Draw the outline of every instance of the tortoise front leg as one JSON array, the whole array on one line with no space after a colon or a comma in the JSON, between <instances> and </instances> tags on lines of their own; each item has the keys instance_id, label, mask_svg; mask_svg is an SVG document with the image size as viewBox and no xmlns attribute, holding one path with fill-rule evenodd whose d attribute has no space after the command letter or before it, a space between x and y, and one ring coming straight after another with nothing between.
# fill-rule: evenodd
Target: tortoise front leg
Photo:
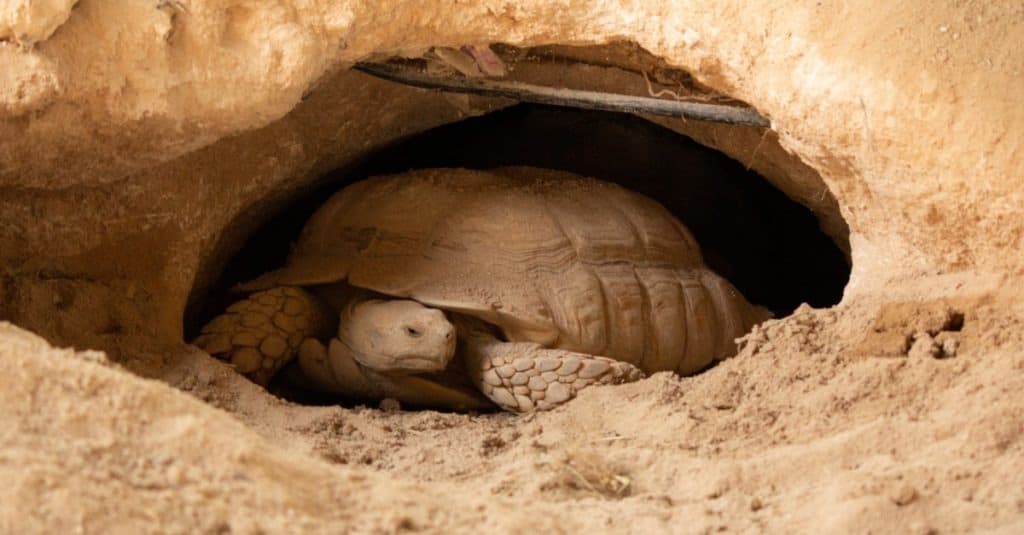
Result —
<instances>
[{"instance_id":1,"label":"tortoise front leg","mask_svg":"<svg viewBox=\"0 0 1024 535\"><path fill-rule=\"evenodd\" d=\"M514 412L526 412L551 409L575 397L579 390L597 384L616 384L640 380L644 375L642 371L631 364L609 358L544 347L534 343L514 342L502 342L479 327L459 324L461 346L470 378L483 394L504 409Z\"/></svg>"},{"instance_id":2,"label":"tortoise front leg","mask_svg":"<svg viewBox=\"0 0 1024 535\"><path fill-rule=\"evenodd\" d=\"M255 293L229 306L226 312L214 318L201 329L201 334L192 342L213 356L228 362L255 383L265 386L277 372L295 356L303 342L323 335L330 330L328 316L317 298L301 289L290 287L279 287Z\"/></svg>"}]
</instances>

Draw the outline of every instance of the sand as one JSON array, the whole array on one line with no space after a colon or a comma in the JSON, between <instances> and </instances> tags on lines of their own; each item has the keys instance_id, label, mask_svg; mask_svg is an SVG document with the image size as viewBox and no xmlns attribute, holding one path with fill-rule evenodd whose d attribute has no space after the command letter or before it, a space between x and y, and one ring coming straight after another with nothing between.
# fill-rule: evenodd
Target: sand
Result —
<instances>
[{"instance_id":1,"label":"sand","mask_svg":"<svg viewBox=\"0 0 1024 535\"><path fill-rule=\"evenodd\" d=\"M501 532L651 532L696 533L719 531L821 532L1014 532L1022 528L1024 411L1017 397L1024 385L1019 293L954 306L965 315L962 330L936 333L957 341L956 355L939 358L918 350L883 356L862 354L846 335L854 324L873 334L880 323L854 304L830 310L802 309L788 319L759 327L739 356L699 376L684 378L665 372L633 384L593 388L558 410L522 416L501 413L481 415L295 405L279 401L204 354L184 351L162 382L139 378L107 362L100 353L51 349L42 339L5 325L2 357L9 370L0 399L0 415L8 425L3 435L0 525L5 531L164 532L338 532L476 532L483 526ZM942 316L948 304L934 301L924 308Z\"/></svg>"}]
</instances>

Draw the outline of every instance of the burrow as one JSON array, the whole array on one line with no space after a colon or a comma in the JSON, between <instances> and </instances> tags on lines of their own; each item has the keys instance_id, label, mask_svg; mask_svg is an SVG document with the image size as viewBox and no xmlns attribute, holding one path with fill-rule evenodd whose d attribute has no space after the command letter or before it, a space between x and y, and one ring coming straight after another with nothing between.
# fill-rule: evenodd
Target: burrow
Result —
<instances>
[{"instance_id":1,"label":"burrow","mask_svg":"<svg viewBox=\"0 0 1024 535\"><path fill-rule=\"evenodd\" d=\"M394 136L369 134L360 151L335 158L330 169L287 178L285 192L268 189L265 198L252 201L260 210L243 211L225 226L216 245L203 260L183 314L184 340L193 338L203 324L239 297L230 287L282 265L308 217L332 194L351 183L372 176L433 167L461 167L477 169L521 165L563 170L620 184L655 199L669 209L696 237L707 265L731 281L748 299L771 310L776 317L785 317L803 302L819 309L839 303L851 271L848 230L835 199L818 173L779 146L776 134L769 128L482 98L482 104L462 95L437 93L436 97L467 110L457 120L445 119L436 126ZM747 105L701 86L688 73L671 67L632 43L590 47L549 46L526 49L495 46L511 70L508 78L535 85L669 98L687 98L739 106ZM371 95L358 105L384 109L391 103ZM398 86L395 91L427 91ZM316 397L318 402L340 401ZM307 97L316 99L315 88Z\"/></svg>"}]
</instances>

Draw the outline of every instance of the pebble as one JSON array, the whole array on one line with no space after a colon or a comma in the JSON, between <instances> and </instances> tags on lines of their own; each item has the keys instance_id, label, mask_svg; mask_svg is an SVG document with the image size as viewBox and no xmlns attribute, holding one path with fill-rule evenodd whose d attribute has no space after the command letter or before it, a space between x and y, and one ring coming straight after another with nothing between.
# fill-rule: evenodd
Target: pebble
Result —
<instances>
[{"instance_id":1,"label":"pebble","mask_svg":"<svg viewBox=\"0 0 1024 535\"><path fill-rule=\"evenodd\" d=\"M895 487L890 493L890 498L897 506L904 506L913 503L918 497L917 491L911 486L907 484L903 484Z\"/></svg>"},{"instance_id":2,"label":"pebble","mask_svg":"<svg viewBox=\"0 0 1024 535\"><path fill-rule=\"evenodd\" d=\"M941 344L942 352L942 357L951 357L956 356L959 347L959 343L956 339L948 338L943 340Z\"/></svg>"}]
</instances>

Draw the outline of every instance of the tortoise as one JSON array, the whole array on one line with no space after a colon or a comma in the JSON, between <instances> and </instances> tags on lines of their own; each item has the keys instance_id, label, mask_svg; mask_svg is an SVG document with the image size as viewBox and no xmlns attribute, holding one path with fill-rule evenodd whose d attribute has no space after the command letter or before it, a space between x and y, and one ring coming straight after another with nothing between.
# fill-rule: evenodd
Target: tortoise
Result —
<instances>
[{"instance_id":1,"label":"tortoise","mask_svg":"<svg viewBox=\"0 0 1024 535\"><path fill-rule=\"evenodd\" d=\"M690 375L735 352L734 339L771 314L747 301L730 283L704 266L698 246L688 230L659 203L617 185L564 172L524 167L507 167L487 171L438 168L370 178L337 191L306 224L284 267L234 288L251 294L205 325L194 343L263 386L290 360L297 360L288 376L314 389L368 399L392 398L407 404L469 410L498 407L516 412L553 408L588 386L637 380L646 374L668 370Z\"/></svg>"}]
</instances>

